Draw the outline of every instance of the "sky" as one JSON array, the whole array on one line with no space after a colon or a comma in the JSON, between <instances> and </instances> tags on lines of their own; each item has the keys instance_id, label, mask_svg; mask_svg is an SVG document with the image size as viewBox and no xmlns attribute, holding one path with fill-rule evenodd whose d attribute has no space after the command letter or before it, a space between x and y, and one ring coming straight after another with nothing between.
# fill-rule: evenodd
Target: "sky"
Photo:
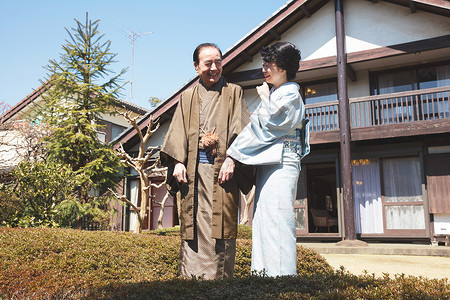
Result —
<instances>
[{"instance_id":1,"label":"sky","mask_svg":"<svg viewBox=\"0 0 450 300\"><path fill-rule=\"evenodd\" d=\"M76 27L76 19L84 24L87 12L91 21L100 20L98 29L100 33L105 35L102 40L111 40L111 52L117 54L116 61L111 67L115 73L127 67L128 71L122 78L125 82L133 79L132 92L130 83L126 85L120 98L150 110L149 98L154 97L165 100L196 75L192 60L192 53L197 45L204 42L214 42L225 52L285 4L288 0L174 0L170 1L158 0L79 0L75 1L59 0L0 0L0 101L13 106L40 86L40 80L47 79L47 72L44 68L52 58L59 62L63 44L70 38L65 28L70 29ZM135 33L134 46L134 61L132 64L132 37Z\"/></svg>"}]
</instances>

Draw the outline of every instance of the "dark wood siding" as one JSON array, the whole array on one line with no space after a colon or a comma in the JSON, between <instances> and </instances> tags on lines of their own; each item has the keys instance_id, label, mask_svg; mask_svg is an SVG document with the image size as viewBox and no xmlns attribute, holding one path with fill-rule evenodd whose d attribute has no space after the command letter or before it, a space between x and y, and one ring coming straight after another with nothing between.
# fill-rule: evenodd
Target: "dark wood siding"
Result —
<instances>
[{"instance_id":1,"label":"dark wood siding","mask_svg":"<svg viewBox=\"0 0 450 300\"><path fill-rule=\"evenodd\" d=\"M430 213L437 213L441 214L446 213L450 213L450 154L437 154L427 156L426 164L427 166L427 183L429 207Z\"/></svg>"}]
</instances>

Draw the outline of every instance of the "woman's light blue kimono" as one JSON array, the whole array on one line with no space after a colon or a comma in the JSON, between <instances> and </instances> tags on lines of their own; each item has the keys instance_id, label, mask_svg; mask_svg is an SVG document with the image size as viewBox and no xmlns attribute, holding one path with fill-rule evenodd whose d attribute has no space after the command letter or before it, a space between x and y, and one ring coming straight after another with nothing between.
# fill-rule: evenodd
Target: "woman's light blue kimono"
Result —
<instances>
[{"instance_id":1,"label":"woman's light blue kimono","mask_svg":"<svg viewBox=\"0 0 450 300\"><path fill-rule=\"evenodd\" d=\"M269 276L296 275L296 240L294 206L297 190L297 184L300 168L300 155L298 146L291 142L296 139L296 128L300 126L305 112L303 101L299 93L299 85L289 82L270 92L269 102L262 101L250 118L250 122L238 136L228 150L227 154L240 162L257 167L257 172L252 234L252 271L263 272Z\"/></svg>"},{"instance_id":2,"label":"woman's light blue kimono","mask_svg":"<svg viewBox=\"0 0 450 300\"><path fill-rule=\"evenodd\" d=\"M250 122L241 132L227 151L228 155L241 162L248 165L256 165L277 164L281 163L283 151L284 137L294 133L296 128L300 126L305 110L303 102L299 92L299 87L297 83L289 82L284 84L275 90L271 90L270 97L268 102L262 101L250 117Z\"/></svg>"}]
</instances>

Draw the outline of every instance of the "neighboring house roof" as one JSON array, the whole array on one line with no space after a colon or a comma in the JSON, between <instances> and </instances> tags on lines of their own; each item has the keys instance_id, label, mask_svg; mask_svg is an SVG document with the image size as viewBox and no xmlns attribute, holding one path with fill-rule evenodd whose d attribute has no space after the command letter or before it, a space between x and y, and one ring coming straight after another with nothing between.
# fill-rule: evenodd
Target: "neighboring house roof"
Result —
<instances>
[{"instance_id":1,"label":"neighboring house roof","mask_svg":"<svg viewBox=\"0 0 450 300\"><path fill-rule=\"evenodd\" d=\"M25 108L31 104L40 96L45 92L47 82L45 82L36 89L31 93L16 104L12 107L0 117L1 123L5 123L11 119L17 118L20 112ZM149 112L149 110L138 106L134 104L120 99L116 99L118 102L118 106L122 107L138 114L143 115Z\"/></svg>"},{"instance_id":2,"label":"neighboring house roof","mask_svg":"<svg viewBox=\"0 0 450 300\"><path fill-rule=\"evenodd\" d=\"M45 87L43 83L41 86L40 86L27 96L12 107L0 117L1 123L5 123L12 118L17 115L20 111L26 107L42 94L45 90Z\"/></svg>"},{"instance_id":3,"label":"neighboring house roof","mask_svg":"<svg viewBox=\"0 0 450 300\"><path fill-rule=\"evenodd\" d=\"M273 14L235 44L223 54L223 76L230 82L237 82L244 77L248 80L263 78L261 69L238 72L233 72L245 63L252 61L252 57L264 46L281 39L281 35L302 19L310 17L331 0L290 0ZM361 51L357 53L347 54L349 63L419 51L450 47L450 35L429 39L428 43L414 42L386 47L377 50ZM139 121L138 125L142 129L149 125L150 118L155 119L159 118L160 122L164 122L171 118L181 93L198 82L198 76L187 81L183 86ZM419 10L448 17L450 17L450 2L446 0L360 0L374 2L386 2L407 7L414 13ZM336 56L302 62L299 70L317 69L336 65ZM136 134L134 128L129 128L114 140L123 144L130 141Z\"/></svg>"}]
</instances>

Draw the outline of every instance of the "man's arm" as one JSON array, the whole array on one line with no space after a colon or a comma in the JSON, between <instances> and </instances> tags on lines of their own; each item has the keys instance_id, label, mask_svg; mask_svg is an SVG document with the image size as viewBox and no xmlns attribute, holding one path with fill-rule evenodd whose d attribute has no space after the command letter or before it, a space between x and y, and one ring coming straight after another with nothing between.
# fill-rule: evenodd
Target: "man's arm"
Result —
<instances>
[{"instance_id":1,"label":"man's arm","mask_svg":"<svg viewBox=\"0 0 450 300\"><path fill-rule=\"evenodd\" d=\"M177 180L179 182L187 183L186 170L186 168L183 163L177 162L174 167L173 175Z\"/></svg>"}]
</instances>

